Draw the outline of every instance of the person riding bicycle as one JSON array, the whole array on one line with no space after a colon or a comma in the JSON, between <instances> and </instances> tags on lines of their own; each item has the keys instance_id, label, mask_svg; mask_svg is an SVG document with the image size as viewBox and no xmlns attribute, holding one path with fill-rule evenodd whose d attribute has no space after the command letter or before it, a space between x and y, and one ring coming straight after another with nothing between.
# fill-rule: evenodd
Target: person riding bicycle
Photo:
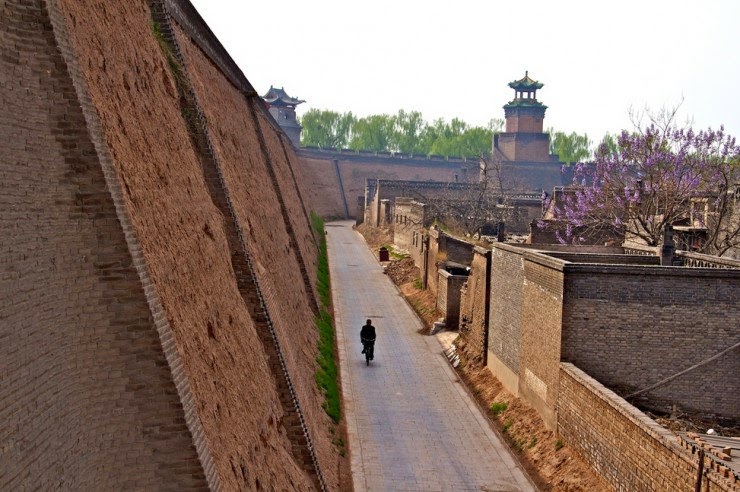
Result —
<instances>
[{"instance_id":1,"label":"person riding bicycle","mask_svg":"<svg viewBox=\"0 0 740 492\"><path fill-rule=\"evenodd\" d=\"M367 319L366 323L361 329L360 334L361 340L363 347L362 353L365 354L369 344L374 344L376 337L375 327L372 324L371 319Z\"/></svg>"}]
</instances>

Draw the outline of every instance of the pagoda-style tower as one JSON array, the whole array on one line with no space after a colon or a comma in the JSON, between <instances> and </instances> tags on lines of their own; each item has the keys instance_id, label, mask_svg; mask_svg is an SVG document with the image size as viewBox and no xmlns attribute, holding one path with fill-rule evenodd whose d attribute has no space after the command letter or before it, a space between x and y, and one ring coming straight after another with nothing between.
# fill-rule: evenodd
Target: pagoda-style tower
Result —
<instances>
[{"instance_id":1,"label":"pagoda-style tower","mask_svg":"<svg viewBox=\"0 0 740 492\"><path fill-rule=\"evenodd\" d=\"M263 100L267 103L269 112L278 124L288 136L295 147L300 147L300 136L302 128L297 121L295 107L305 101L290 97L286 93L283 88L278 89L271 86L268 92L263 96Z\"/></svg>"},{"instance_id":2,"label":"pagoda-style tower","mask_svg":"<svg viewBox=\"0 0 740 492\"><path fill-rule=\"evenodd\" d=\"M544 84L531 79L525 71L525 76L521 79L508 83L509 87L515 90L515 98L504 106L506 122L506 132L499 134L498 138L494 140L494 147L500 151L507 160L522 162L546 162L551 160L549 153L549 135L543 132L543 125L544 115L547 107L535 99L537 90L542 88Z\"/></svg>"}]
</instances>

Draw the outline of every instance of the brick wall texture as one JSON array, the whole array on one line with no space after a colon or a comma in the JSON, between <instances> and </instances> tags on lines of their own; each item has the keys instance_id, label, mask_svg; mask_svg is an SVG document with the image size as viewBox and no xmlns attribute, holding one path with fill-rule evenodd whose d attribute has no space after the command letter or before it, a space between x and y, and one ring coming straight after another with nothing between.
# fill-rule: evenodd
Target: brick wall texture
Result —
<instances>
[{"instance_id":1,"label":"brick wall texture","mask_svg":"<svg viewBox=\"0 0 740 492\"><path fill-rule=\"evenodd\" d=\"M476 360L482 362L486 356L486 312L487 307L486 302L487 267L490 259L490 251L476 247L471 265L471 270L461 294L460 321L460 332L466 338L468 352Z\"/></svg>"},{"instance_id":2,"label":"brick wall texture","mask_svg":"<svg viewBox=\"0 0 740 492\"><path fill-rule=\"evenodd\" d=\"M602 266L577 265L567 271L563 311L563 360L573 363L605 385L622 387L627 391L642 389L716 354L738 342L740 321L740 274L732 270L652 267ZM736 377L740 372L740 350L735 350L712 362L649 392L647 396L656 403L669 402L684 408L740 418L740 389Z\"/></svg>"},{"instance_id":3,"label":"brick wall texture","mask_svg":"<svg viewBox=\"0 0 740 492\"><path fill-rule=\"evenodd\" d=\"M437 309L444 317L446 328L454 330L458 329L459 325L460 309L460 301L461 289L467 278L468 277L457 275L453 275L444 270L439 269L438 272L438 291L436 305Z\"/></svg>"},{"instance_id":4,"label":"brick wall texture","mask_svg":"<svg viewBox=\"0 0 740 492\"><path fill-rule=\"evenodd\" d=\"M0 2L0 97L4 104L0 119L0 296L0 489L147 489L310 490L315 484L294 450L272 365L255 328L260 314L249 310L238 288L227 224L232 218L220 212L206 178L204 156L195 148L193 131L186 123L171 65L154 33L149 3L142 1L98 3L91 0ZM305 417L328 487L337 489L337 458L314 379L317 334L314 329L316 245L310 231L296 158L261 110L240 93L181 31L177 37L187 62L183 74L203 107L214 150L235 209L236 222L253 257L257 277Z\"/></svg>"},{"instance_id":5,"label":"brick wall texture","mask_svg":"<svg viewBox=\"0 0 740 492\"><path fill-rule=\"evenodd\" d=\"M570 446L574 449L617 490L647 490L659 492L688 491L694 490L699 456L679 446L674 434L666 430L575 366L564 362L561 369L558 409L558 432ZM730 483L712 468L706 458L705 471L701 490L724 491L738 490L737 484Z\"/></svg>"},{"instance_id":6,"label":"brick wall texture","mask_svg":"<svg viewBox=\"0 0 740 492\"><path fill-rule=\"evenodd\" d=\"M104 176L64 57L57 45L49 10L43 2L7 2L0 3L0 97L3 109L0 118L0 246L2 261L0 282L0 490L63 489L72 490L131 489L204 489L206 482L165 355Z\"/></svg>"},{"instance_id":7,"label":"brick wall texture","mask_svg":"<svg viewBox=\"0 0 740 492\"><path fill-rule=\"evenodd\" d=\"M461 182L477 178L477 161L471 160L466 163L454 161L424 159L392 158L379 159L372 156L348 156L336 153L318 154L301 150L299 154L300 173L306 177L306 200L309 208L328 217L344 217L344 212L339 185L334 167L334 160L337 161L344 195L349 204L354 204L357 197L364 196L365 179L411 180L419 181L455 182L456 178ZM354 208L349 206L350 215L354 213ZM408 196L401 193L396 196Z\"/></svg>"},{"instance_id":8,"label":"brick wall texture","mask_svg":"<svg viewBox=\"0 0 740 492\"><path fill-rule=\"evenodd\" d=\"M520 343L523 303L524 273L524 258L519 254L513 254L508 251L495 247L492 252L490 286L490 314L489 341L488 350L500 360L515 374L519 374L519 365Z\"/></svg>"}]
</instances>

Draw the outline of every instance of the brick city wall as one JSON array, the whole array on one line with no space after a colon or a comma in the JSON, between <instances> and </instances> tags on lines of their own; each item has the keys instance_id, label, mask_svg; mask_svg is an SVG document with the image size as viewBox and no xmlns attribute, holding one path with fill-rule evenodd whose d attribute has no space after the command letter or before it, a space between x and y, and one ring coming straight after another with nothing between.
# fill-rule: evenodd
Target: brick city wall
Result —
<instances>
[{"instance_id":1,"label":"brick city wall","mask_svg":"<svg viewBox=\"0 0 740 492\"><path fill-rule=\"evenodd\" d=\"M700 362L737 343L740 323L740 270L648 266L568 265L566 272L563 323L563 360L573 363L607 386L619 386L628 391L639 390ZM650 401L737 418L740 414L740 389L736 375L740 373L740 348L653 391L647 395Z\"/></svg>"},{"instance_id":2,"label":"brick city wall","mask_svg":"<svg viewBox=\"0 0 740 492\"><path fill-rule=\"evenodd\" d=\"M178 58L158 41L148 1L96 3L88 0L2 3L0 92L7 104L0 119L1 185L7 189L0 195L0 244L4 251L14 251L0 280L4 309L0 358L9 369L0 383L0 418L0 446L11 460L0 459L0 488L9 490L61 488L70 489L308 489L316 485L284 424L286 414L275 381L276 373L256 330L259 313L248 310L240 291L231 252L232 216L219 209L205 168L220 165L242 235L253 256L255 273L294 383L328 488L337 488L337 458L315 381L316 334L313 325L316 245L310 231L294 155L264 113L253 90L191 6L182 0L164 2L186 26L176 34L187 62L176 79L171 71ZM196 142L206 137L193 127L179 92L183 84L193 87L207 117L216 162L207 158ZM162 2L152 2L161 13Z\"/></svg>"},{"instance_id":3,"label":"brick city wall","mask_svg":"<svg viewBox=\"0 0 740 492\"><path fill-rule=\"evenodd\" d=\"M309 228L309 221L302 203L302 191L294 178L290 155L293 151L259 108L257 98L246 98L224 78L199 49L186 35L178 30L178 37L201 106L208 122L212 140L247 248L250 253L267 311L283 351L283 355L311 434L316 442L322 468L332 473L337 465L332 460L330 437L327 431L329 422L322 407L323 395L315 383L317 334L310 321L316 313L314 287L317 253L314 239ZM233 108L234 113L223 111L224 107ZM248 174L243 172L244 167L250 170Z\"/></svg>"},{"instance_id":4,"label":"brick city wall","mask_svg":"<svg viewBox=\"0 0 740 492\"><path fill-rule=\"evenodd\" d=\"M302 148L297 150L301 174L306 176L306 200L308 208L328 217L344 217L344 200L349 204L354 204L356 199L365 194L365 181L379 179L408 181L465 182L476 180L478 176L478 159L446 159L442 157L428 158L424 156L411 156L399 154L322 150L310 148ZM354 208L348 204L350 215L355 213ZM397 196L411 196L401 193ZM384 196L380 198L395 198L393 197Z\"/></svg>"},{"instance_id":5,"label":"brick city wall","mask_svg":"<svg viewBox=\"0 0 740 492\"><path fill-rule=\"evenodd\" d=\"M486 324L487 297L486 292L488 285L487 278L491 254L490 250L475 246L473 250L474 254L471 264L471 270L461 294L460 323L460 331L466 340L468 353L477 361L484 362L486 358L487 329Z\"/></svg>"},{"instance_id":6,"label":"brick city wall","mask_svg":"<svg viewBox=\"0 0 740 492\"><path fill-rule=\"evenodd\" d=\"M171 373L156 326L163 313L150 311L151 292L140 280L141 255L129 252L130 225L115 207L122 202L120 191L106 180L115 179L96 154L100 135L90 130L83 111L93 110L91 101L74 87L81 77L64 27L67 20L54 2L6 2L0 6L0 99L4 100L0 126L0 243L4 265L0 279L3 318L0 328L0 422L0 490L63 489L69 490L132 489L206 489L207 483L176 387L181 376Z\"/></svg>"},{"instance_id":7,"label":"brick city wall","mask_svg":"<svg viewBox=\"0 0 740 492\"><path fill-rule=\"evenodd\" d=\"M694 489L698 465L698 456L678 445L674 434L660 426L641 412L572 364L562 363L560 373L560 387L558 399L558 432L569 446L577 452L608 482L617 490L645 490L669 492ZM709 464L709 459L705 458L705 473L702 480L702 490L712 490L729 491L738 490L737 482L726 479Z\"/></svg>"}]
</instances>

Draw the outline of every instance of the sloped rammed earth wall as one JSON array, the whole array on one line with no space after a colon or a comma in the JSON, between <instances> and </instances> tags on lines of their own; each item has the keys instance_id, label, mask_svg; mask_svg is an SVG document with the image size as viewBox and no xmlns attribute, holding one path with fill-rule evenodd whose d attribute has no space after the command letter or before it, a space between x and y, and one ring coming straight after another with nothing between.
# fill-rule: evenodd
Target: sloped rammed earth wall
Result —
<instances>
[{"instance_id":1,"label":"sloped rammed earth wall","mask_svg":"<svg viewBox=\"0 0 740 492\"><path fill-rule=\"evenodd\" d=\"M0 95L3 109L0 119L0 297L0 489L234 489L308 490L315 485L297 458L282 421L284 417L274 373L256 331L255 322L237 288L225 230L226 220L212 200L183 115L172 70L152 31L152 16L146 1L100 2L89 0L50 0L33 2L7 1L0 3ZM205 113L214 149L234 205L237 224L252 255L256 273L328 487L337 488L337 456L330 443L330 421L321 408L321 397L313 379L317 336L313 327L316 248L293 167L297 160L259 108L235 87L181 31L177 36L187 63L187 74Z\"/></svg>"}]
</instances>

